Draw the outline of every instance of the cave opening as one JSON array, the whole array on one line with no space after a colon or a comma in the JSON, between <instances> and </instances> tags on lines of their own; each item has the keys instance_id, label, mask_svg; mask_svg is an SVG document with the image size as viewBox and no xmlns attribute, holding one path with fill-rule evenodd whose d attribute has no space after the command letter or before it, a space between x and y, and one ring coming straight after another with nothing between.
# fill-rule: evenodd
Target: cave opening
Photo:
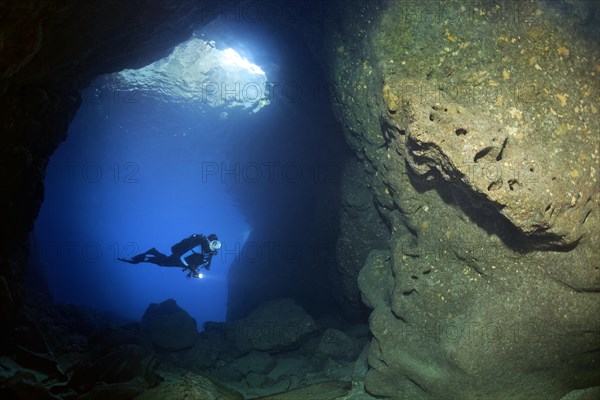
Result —
<instances>
[{"instance_id":1,"label":"cave opening","mask_svg":"<svg viewBox=\"0 0 600 400\"><path fill-rule=\"evenodd\" d=\"M46 194L32 237L32 259L41 265L54 302L86 306L126 320L139 320L149 304L173 299L195 319L201 332L205 323L241 319L264 301L290 297L316 317L337 313L330 285L335 260L336 224L340 173L345 156L343 136L331 112L322 71L299 36L278 24L227 23L218 18L175 47L168 56L142 67L96 77L83 92L81 105L69 128L68 136L48 163L45 182ZM169 255L171 246L191 233L218 234L222 246L201 279L186 280L186 271L143 263L134 265L118 261L153 248Z\"/></svg>"}]
</instances>

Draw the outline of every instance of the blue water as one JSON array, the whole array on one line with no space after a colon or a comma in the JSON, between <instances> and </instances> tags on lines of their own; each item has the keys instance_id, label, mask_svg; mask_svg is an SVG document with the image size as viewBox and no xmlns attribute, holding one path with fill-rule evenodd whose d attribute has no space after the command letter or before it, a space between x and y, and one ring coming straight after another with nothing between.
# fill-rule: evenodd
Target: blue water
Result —
<instances>
[{"instance_id":1,"label":"blue water","mask_svg":"<svg viewBox=\"0 0 600 400\"><path fill-rule=\"evenodd\" d=\"M272 249L307 247L314 245L313 230L323 222L315 221L316 211L323 200L322 191L334 193L338 186L341 133L331 113L328 95L329 86L303 43L287 34L284 28L276 34L255 24L213 25L206 28L206 38L216 37L220 49L233 48L265 70L274 89L269 93L270 103L262 108L225 105L215 109L180 97L174 102L169 96L169 86L153 92L151 86L154 82L169 82L165 76L155 80L146 76L143 88L111 86L115 79L100 75L82 94L82 104L69 127L67 138L50 159L45 184L46 193L34 231L33 250L41 262L54 302L89 306L138 321L150 303L157 303L172 298L195 319L200 331L205 321L223 321L227 318L228 284L234 282L236 314L274 296L288 295L297 279L313 279L322 283L325 278L317 275L323 268L309 251L293 263ZM154 247L168 255L172 245L194 233L217 234L223 245L203 279L188 279L180 268L162 268L153 264L130 264L118 261ZM194 71L188 58L187 68L173 68L188 79L203 76L202 70ZM330 293L326 291L308 295L317 305ZM293 276L286 284L279 277L286 270ZM247 238L254 245L250 252L243 247ZM325 239L333 249L334 236ZM233 264L234 280L227 273Z\"/></svg>"},{"instance_id":2,"label":"blue water","mask_svg":"<svg viewBox=\"0 0 600 400\"><path fill-rule=\"evenodd\" d=\"M83 104L68 129L68 137L52 157L47 171L45 200L35 227L35 236L48 283L55 301L85 305L119 314L124 317L139 320L149 303L172 298L196 319L200 330L204 320L221 321L225 319L227 292L227 272L250 229L242 212L234 203L228 189L228 182L208 175L209 168L226 159L226 141L219 139L227 135L230 121L203 116L191 109L176 109L152 100L104 90L99 98L91 95L94 85L85 92ZM162 268L152 264L132 265L118 261L116 257L128 257L153 247L170 255L170 246L192 233L217 234L223 243L223 250L213 260L211 269L203 279L187 279L179 268Z\"/></svg>"}]
</instances>

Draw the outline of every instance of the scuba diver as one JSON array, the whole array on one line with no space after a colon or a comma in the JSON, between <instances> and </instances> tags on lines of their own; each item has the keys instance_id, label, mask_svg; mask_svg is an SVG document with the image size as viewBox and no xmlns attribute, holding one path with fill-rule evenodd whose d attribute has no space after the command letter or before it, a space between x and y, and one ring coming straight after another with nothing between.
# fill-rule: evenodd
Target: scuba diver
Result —
<instances>
[{"instance_id":1,"label":"scuba diver","mask_svg":"<svg viewBox=\"0 0 600 400\"><path fill-rule=\"evenodd\" d=\"M119 260L133 264L137 264L143 262L153 263L162 267L181 267L184 271L188 271L187 278L202 278L202 274L199 271L200 267L209 270L213 256L217 254L217 250L221 248L221 243L218 239L217 235L213 233L207 236L200 234L194 234L182 240L171 247L172 254L168 256L153 248L143 253L136 255L130 259L122 258L118 258Z\"/></svg>"}]
</instances>

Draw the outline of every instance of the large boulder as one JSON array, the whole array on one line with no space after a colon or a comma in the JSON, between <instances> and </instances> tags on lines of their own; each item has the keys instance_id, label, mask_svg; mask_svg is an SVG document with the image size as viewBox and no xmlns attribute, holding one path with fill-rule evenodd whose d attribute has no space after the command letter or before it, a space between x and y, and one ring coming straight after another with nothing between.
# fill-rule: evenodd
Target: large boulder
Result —
<instances>
[{"instance_id":1,"label":"large boulder","mask_svg":"<svg viewBox=\"0 0 600 400\"><path fill-rule=\"evenodd\" d=\"M240 372L243 376L247 376L251 372L263 375L267 374L276 366L276 359L268 353L264 352L253 351L232 362L232 366Z\"/></svg>"},{"instance_id":2,"label":"large boulder","mask_svg":"<svg viewBox=\"0 0 600 400\"><path fill-rule=\"evenodd\" d=\"M113 349L107 350L104 354L79 365L74 371L69 381L69 387L73 388L78 392L86 392L93 389L98 384L112 384L128 382L137 377L142 377L146 385L152 386L158 383L158 378L155 373L155 368L157 364L157 358L145 348L137 345L123 345Z\"/></svg>"},{"instance_id":3,"label":"large boulder","mask_svg":"<svg viewBox=\"0 0 600 400\"><path fill-rule=\"evenodd\" d=\"M356 359L359 354L361 349L358 342L344 332L334 329L326 329L321 338L318 347L314 356L317 361L324 361L329 358L338 361L352 361Z\"/></svg>"},{"instance_id":4,"label":"large boulder","mask_svg":"<svg viewBox=\"0 0 600 400\"><path fill-rule=\"evenodd\" d=\"M304 340L317 333L318 329L316 324L312 317L308 314L290 298L285 298L263 303L247 317L229 325L228 333L233 336L234 343L239 350L244 353L254 350L270 352L276 352L298 348Z\"/></svg>"},{"instance_id":5,"label":"large boulder","mask_svg":"<svg viewBox=\"0 0 600 400\"><path fill-rule=\"evenodd\" d=\"M181 361L184 367L188 368L191 372L198 372L213 365L225 349L226 343L223 337L219 337L215 335L209 335L202 333L198 338L193 347L186 351L183 355Z\"/></svg>"},{"instance_id":6,"label":"large boulder","mask_svg":"<svg viewBox=\"0 0 600 400\"><path fill-rule=\"evenodd\" d=\"M151 303L141 319L154 345L163 350L170 351L174 351L181 350L192 347L198 338L198 334L196 326L196 321L171 298L159 304Z\"/></svg>"},{"instance_id":7,"label":"large boulder","mask_svg":"<svg viewBox=\"0 0 600 400\"><path fill-rule=\"evenodd\" d=\"M494 2L489 5L434 1L366 3L349 7L343 2L333 2L338 17L323 24L319 51L330 69L336 101L334 107L346 130L347 139L366 169L365 179L379 214L388 229L388 250L370 252L358 279L365 304L373 309L369 322L373 337L369 352L370 367L365 384L368 392L391 399L559 399L573 390L594 385L600 380L597 346L600 339L600 238L599 143L598 40L598 5L584 2ZM346 203L349 213L363 209L361 204Z\"/></svg>"}]
</instances>

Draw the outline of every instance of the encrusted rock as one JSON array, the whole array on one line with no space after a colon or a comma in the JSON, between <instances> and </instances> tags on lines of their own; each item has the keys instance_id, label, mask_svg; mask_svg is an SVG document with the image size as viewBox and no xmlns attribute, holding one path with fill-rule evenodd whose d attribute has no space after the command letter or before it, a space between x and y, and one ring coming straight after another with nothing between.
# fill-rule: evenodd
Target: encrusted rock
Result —
<instances>
[{"instance_id":1,"label":"encrusted rock","mask_svg":"<svg viewBox=\"0 0 600 400\"><path fill-rule=\"evenodd\" d=\"M579 240L585 231L582 226L590 212L598 206L598 184L595 180L594 163L580 163L575 166L571 165L572 158L560 158L547 148L569 148L574 152L571 156L581 160L588 159L589 139L584 136L548 135L544 141L526 140L527 128L521 124L511 126L494 111L465 106L448 98L444 92L436 89L426 82L413 80L396 80L387 87L402 97L402 112L387 115L391 124L402 127L402 133L406 135L407 159L413 171L420 175L430 175L430 179L440 179L472 192L478 201L472 207L488 207L504 216L525 235L541 238L548 245L569 245Z\"/></svg>"},{"instance_id":2,"label":"encrusted rock","mask_svg":"<svg viewBox=\"0 0 600 400\"><path fill-rule=\"evenodd\" d=\"M569 1L498 2L491 6L425 0L420 2L393 1L356 3L350 12L343 2L337 2L340 19L337 23L320 25L325 37L319 50L330 69L337 102L333 105L345 128L346 137L365 168L365 183L388 230L387 252L371 245L358 281L364 302L373 309L369 319L372 336L365 387L369 393L394 400L459 399L558 399L575 389L597 385L600 378L597 349L600 332L600 253L598 163L600 159L598 69L598 6L590 1L589 23L579 25ZM345 203L349 214L363 211L357 202Z\"/></svg>"}]
</instances>

